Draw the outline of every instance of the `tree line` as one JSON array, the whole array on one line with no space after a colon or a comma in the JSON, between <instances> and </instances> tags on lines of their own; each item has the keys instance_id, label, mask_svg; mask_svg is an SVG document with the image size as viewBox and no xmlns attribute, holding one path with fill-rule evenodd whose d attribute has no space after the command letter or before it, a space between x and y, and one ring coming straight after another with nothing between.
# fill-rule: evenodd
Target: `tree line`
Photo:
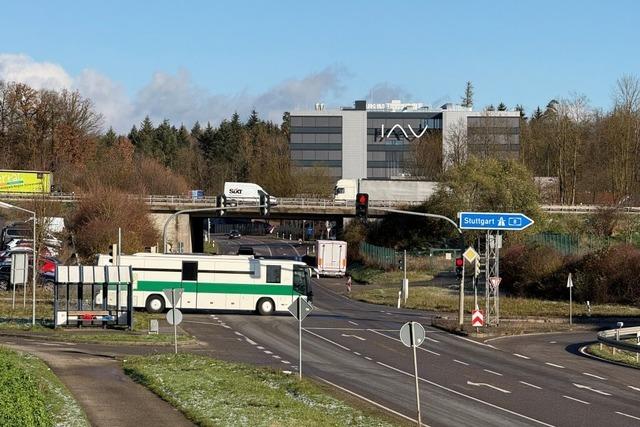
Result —
<instances>
[{"instance_id":1,"label":"tree line","mask_svg":"<svg viewBox=\"0 0 640 427\"><path fill-rule=\"evenodd\" d=\"M184 124L176 125L167 120L155 124L147 117L124 135L119 135L110 128L104 133L104 120L93 108L91 101L72 91L35 90L24 84L0 81L0 168L46 170L54 171L56 185L63 191L85 191L96 184L109 185L123 191L150 194L184 194L190 189L203 189L208 195L219 194L225 181L246 181L260 183L271 193L285 196L303 193L329 195L334 182L324 168L303 172L292 165L289 150L289 117L286 112L280 125L264 120L254 110L244 121L236 112L217 125L196 123L189 128ZM640 204L640 80L633 76L623 76L615 84L612 108L607 111L591 107L585 95L574 95L549 102L545 108L536 108L528 118L521 106L514 107L520 112L519 160L536 177L553 177L553 203ZM454 127L444 137L454 150L443 159L441 134L428 134L411 145L412 155L407 167L412 175L440 181L445 172L443 164L454 166L468 162L466 129ZM468 81L461 102L466 106L473 107L473 85ZM486 149L475 155L495 157L497 144L487 141ZM497 110L506 110L507 106L500 101ZM485 111L496 110L490 105Z\"/></svg>"}]
</instances>

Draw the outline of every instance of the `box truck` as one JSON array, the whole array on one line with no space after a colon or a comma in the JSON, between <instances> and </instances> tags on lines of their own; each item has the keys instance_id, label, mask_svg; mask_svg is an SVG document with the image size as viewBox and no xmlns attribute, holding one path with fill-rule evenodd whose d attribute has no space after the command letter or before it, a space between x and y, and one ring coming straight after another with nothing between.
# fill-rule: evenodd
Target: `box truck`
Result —
<instances>
[{"instance_id":1,"label":"box truck","mask_svg":"<svg viewBox=\"0 0 640 427\"><path fill-rule=\"evenodd\" d=\"M369 201L391 201L414 202L423 202L435 193L438 182L400 179L339 179L334 190L334 200L355 201L356 193L367 193L369 196Z\"/></svg>"},{"instance_id":2,"label":"box truck","mask_svg":"<svg viewBox=\"0 0 640 427\"><path fill-rule=\"evenodd\" d=\"M318 240L316 243L316 260L318 273L322 276L327 276L344 277L346 273L347 259L347 242L335 240Z\"/></svg>"}]
</instances>

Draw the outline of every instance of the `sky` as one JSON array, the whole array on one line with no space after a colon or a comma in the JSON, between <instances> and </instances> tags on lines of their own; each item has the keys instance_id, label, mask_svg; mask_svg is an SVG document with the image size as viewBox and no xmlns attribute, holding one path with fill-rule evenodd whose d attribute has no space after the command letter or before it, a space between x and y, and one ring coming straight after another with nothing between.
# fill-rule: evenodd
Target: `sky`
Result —
<instances>
[{"instance_id":1,"label":"sky","mask_svg":"<svg viewBox=\"0 0 640 427\"><path fill-rule=\"evenodd\" d=\"M640 24L640 1L621 0L611 4L587 0L519 2L498 0L483 2L326 0L306 1L94 1L34 1L2 2L0 25L0 80L25 82L37 88L77 90L93 101L96 109L104 116L103 125L124 133L148 115L156 123L164 119L190 127L196 120L215 125L236 111L244 118L254 107L261 117L280 122L283 112L312 108L315 102L324 102L327 108L352 105L357 98L382 103L393 98L439 106L446 102L459 102L467 80L473 83L475 109L504 102L510 109L520 103L528 113L552 99L568 98L574 94L586 95L594 108L610 109L616 80L625 74L640 76Z\"/></svg>"}]
</instances>

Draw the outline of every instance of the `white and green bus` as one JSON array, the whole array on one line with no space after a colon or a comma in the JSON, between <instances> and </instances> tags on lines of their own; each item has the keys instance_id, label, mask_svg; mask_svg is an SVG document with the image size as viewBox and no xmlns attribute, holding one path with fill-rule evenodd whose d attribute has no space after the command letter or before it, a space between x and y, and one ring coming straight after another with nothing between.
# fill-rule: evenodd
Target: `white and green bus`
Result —
<instances>
[{"instance_id":1,"label":"white and green bus","mask_svg":"<svg viewBox=\"0 0 640 427\"><path fill-rule=\"evenodd\" d=\"M278 259L263 259L240 255L161 254L153 253L138 253L131 255L120 255L118 265L131 266L133 278L133 308L144 308L149 312L155 313L162 312L172 305L163 293L163 289L178 288L184 289L181 299L177 305L179 309L208 310L245 310L256 311L263 315L267 315L277 312L285 312L296 297L301 296L311 300L311 268L302 262ZM108 255L98 255L98 265L111 265L111 257Z\"/></svg>"}]
</instances>

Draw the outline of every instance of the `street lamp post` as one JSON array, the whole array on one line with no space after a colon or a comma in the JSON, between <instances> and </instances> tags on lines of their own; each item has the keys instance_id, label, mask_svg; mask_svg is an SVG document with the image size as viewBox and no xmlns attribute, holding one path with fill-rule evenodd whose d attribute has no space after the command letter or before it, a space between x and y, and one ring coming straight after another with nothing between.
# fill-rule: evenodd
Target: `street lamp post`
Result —
<instances>
[{"instance_id":1,"label":"street lamp post","mask_svg":"<svg viewBox=\"0 0 640 427\"><path fill-rule=\"evenodd\" d=\"M36 285L36 273L37 269L36 248L37 244L36 237L36 213L32 211L4 202L0 202L0 208L9 209L16 209L21 211L26 212L32 215L33 223L33 242L32 246L33 250L32 271L32 325L35 325L35 321L36 311L35 307L36 299L35 291Z\"/></svg>"}]
</instances>

